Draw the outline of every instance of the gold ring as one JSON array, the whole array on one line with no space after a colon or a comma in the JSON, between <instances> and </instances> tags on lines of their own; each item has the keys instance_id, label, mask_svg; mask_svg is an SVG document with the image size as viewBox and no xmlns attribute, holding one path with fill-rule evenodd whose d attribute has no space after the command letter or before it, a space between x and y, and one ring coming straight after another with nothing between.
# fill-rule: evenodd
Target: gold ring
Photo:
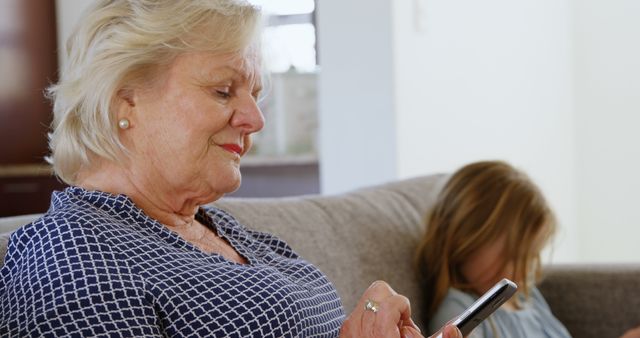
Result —
<instances>
[{"instance_id":1,"label":"gold ring","mask_svg":"<svg viewBox=\"0 0 640 338\"><path fill-rule=\"evenodd\" d=\"M367 299L364 306L365 310L375 312L373 313L377 313L379 310L379 308L380 304L372 300L368 299Z\"/></svg>"}]
</instances>

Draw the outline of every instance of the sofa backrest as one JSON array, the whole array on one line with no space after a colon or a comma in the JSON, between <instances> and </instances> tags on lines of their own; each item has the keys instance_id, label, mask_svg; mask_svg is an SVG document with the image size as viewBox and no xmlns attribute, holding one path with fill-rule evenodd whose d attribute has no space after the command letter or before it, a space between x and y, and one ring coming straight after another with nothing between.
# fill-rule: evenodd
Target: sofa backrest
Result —
<instances>
[{"instance_id":1,"label":"sofa backrest","mask_svg":"<svg viewBox=\"0 0 640 338\"><path fill-rule=\"evenodd\" d=\"M40 214L32 214L28 215L24 215L8 217L4 217L0 218L0 266L4 265L4 258L6 253L8 241L10 236L13 231L23 225L25 225L40 217Z\"/></svg>"},{"instance_id":2,"label":"sofa backrest","mask_svg":"<svg viewBox=\"0 0 640 338\"><path fill-rule=\"evenodd\" d=\"M298 197L249 199L245 198L225 198L213 204L234 216L247 227L276 234L287 242L300 255L320 268L336 286L347 312L351 311L366 288L375 280L385 280L398 292L408 297L412 301L413 319L419 322L422 317L422 296L413 266L414 251L424 231L424 220L446 178L445 175L429 175L361 189L348 193L332 196L321 196L313 195ZM23 224L29 223L37 215L30 215L20 218L0 219L0 232L10 231ZM0 265L3 261L7 236L0 237Z\"/></svg>"}]
</instances>

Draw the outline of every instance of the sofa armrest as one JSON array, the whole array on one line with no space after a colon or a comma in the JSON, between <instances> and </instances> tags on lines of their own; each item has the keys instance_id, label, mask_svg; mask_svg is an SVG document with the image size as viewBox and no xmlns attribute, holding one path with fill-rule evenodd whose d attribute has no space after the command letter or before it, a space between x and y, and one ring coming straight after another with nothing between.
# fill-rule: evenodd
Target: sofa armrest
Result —
<instances>
[{"instance_id":1,"label":"sofa armrest","mask_svg":"<svg viewBox=\"0 0 640 338\"><path fill-rule=\"evenodd\" d=\"M640 325L640 265L554 265L546 268L546 275L540 287L554 314L568 329L573 337L587 338L594 337L620 337L626 330Z\"/></svg>"}]
</instances>

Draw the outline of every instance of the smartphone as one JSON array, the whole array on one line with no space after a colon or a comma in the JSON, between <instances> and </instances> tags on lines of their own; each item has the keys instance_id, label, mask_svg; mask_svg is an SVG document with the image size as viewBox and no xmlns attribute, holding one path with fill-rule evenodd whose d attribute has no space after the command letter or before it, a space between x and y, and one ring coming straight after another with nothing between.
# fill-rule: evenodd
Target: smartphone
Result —
<instances>
[{"instance_id":1,"label":"smartphone","mask_svg":"<svg viewBox=\"0 0 640 338\"><path fill-rule=\"evenodd\" d=\"M517 285L513 282L505 278L499 282L483 295L452 322L461 332L464 337L470 334L473 329L489 316L498 308L513 296L517 290Z\"/></svg>"}]
</instances>

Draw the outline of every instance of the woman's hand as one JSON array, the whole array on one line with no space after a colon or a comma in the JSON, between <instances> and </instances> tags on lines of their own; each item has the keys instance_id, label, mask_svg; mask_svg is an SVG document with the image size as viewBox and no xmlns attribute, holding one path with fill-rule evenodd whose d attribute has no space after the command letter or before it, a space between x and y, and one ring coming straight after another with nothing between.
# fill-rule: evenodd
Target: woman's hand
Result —
<instances>
[{"instance_id":1,"label":"woman's hand","mask_svg":"<svg viewBox=\"0 0 640 338\"><path fill-rule=\"evenodd\" d=\"M341 327L340 337L345 338L362 338L367 337L374 338L387 338L391 337L396 338L404 337L419 338L424 338L419 329L411 318L411 309L409 300L396 292L386 283L381 281L376 281L366 290L353 311L347 318ZM449 338L461 338L459 331L454 327L447 327L443 332L442 337Z\"/></svg>"},{"instance_id":2,"label":"woman's hand","mask_svg":"<svg viewBox=\"0 0 640 338\"><path fill-rule=\"evenodd\" d=\"M429 338L463 338L463 337L460 331L455 326L450 324L446 324L442 329L437 332L432 336Z\"/></svg>"}]
</instances>

